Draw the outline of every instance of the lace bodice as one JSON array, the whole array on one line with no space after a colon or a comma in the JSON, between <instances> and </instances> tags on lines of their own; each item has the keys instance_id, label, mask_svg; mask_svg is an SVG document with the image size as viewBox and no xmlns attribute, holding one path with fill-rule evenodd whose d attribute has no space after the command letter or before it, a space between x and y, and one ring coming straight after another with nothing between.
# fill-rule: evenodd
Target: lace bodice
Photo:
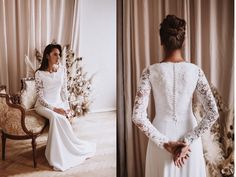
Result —
<instances>
[{"instance_id":1,"label":"lace bodice","mask_svg":"<svg viewBox=\"0 0 236 177\"><path fill-rule=\"evenodd\" d=\"M35 106L39 106L40 105L48 108L52 110L56 107L65 108L65 107L69 108L68 100L67 81L66 72L66 68L61 65L60 65L58 70L59 71L50 73L46 71L40 71L38 70L35 74L35 82L37 98L37 101Z\"/></svg>"},{"instance_id":2,"label":"lace bodice","mask_svg":"<svg viewBox=\"0 0 236 177\"><path fill-rule=\"evenodd\" d=\"M188 123L190 118L194 117L192 111L192 101L193 93L196 92L201 101L206 112L206 115L198 125L193 127L194 124L190 124L190 129L186 129L185 132L179 139L184 141L188 144L190 144L204 133L208 129L209 129L218 117L219 116L216 104L214 98L207 80L202 69L193 64L185 62L177 63L168 62L164 63L159 63L149 66L143 72L138 87L133 110L132 120L156 145L163 149L163 143L170 141L170 137L159 131L157 127L149 121L146 110L148 105L149 96L152 88L155 102L156 114L154 121L157 124L166 121L170 124L175 124L184 122Z\"/></svg>"}]
</instances>

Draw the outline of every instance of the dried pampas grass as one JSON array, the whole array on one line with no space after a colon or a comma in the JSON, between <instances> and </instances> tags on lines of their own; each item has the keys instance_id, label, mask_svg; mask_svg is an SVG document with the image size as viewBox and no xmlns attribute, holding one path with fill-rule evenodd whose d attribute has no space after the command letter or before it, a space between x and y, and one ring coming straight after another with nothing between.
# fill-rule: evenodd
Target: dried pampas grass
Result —
<instances>
[{"instance_id":1,"label":"dried pampas grass","mask_svg":"<svg viewBox=\"0 0 236 177\"><path fill-rule=\"evenodd\" d=\"M216 122L213 125L209 131L205 132L202 138L203 148L206 165L207 177L233 177L234 171L234 128L233 124L234 118L233 109L229 109L223 102L222 98L214 86L210 84L212 92L215 98L220 116ZM195 94L193 102L193 111L196 117L198 122L205 116L205 112L203 107L198 101L198 100Z\"/></svg>"},{"instance_id":2,"label":"dried pampas grass","mask_svg":"<svg viewBox=\"0 0 236 177\"><path fill-rule=\"evenodd\" d=\"M218 141L216 137L218 135L214 134L213 134L209 131L207 131L203 136L202 138L204 153L205 158L206 162L211 164L214 165L218 165L223 159L224 161L223 153L224 155L222 148L220 147L220 143Z\"/></svg>"}]
</instances>

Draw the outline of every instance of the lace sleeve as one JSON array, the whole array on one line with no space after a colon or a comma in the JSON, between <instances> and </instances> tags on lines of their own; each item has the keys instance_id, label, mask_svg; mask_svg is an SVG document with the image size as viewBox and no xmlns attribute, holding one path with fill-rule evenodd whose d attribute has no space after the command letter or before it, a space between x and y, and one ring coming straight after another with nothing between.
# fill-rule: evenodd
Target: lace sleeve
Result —
<instances>
[{"instance_id":1,"label":"lace sleeve","mask_svg":"<svg viewBox=\"0 0 236 177\"><path fill-rule=\"evenodd\" d=\"M47 108L52 110L55 108L52 106L48 103L47 102L44 98L43 93L43 89L44 89L43 85L43 81L41 80L39 72L36 72L35 75L35 82L36 92L37 98L39 102L42 106L47 107Z\"/></svg>"},{"instance_id":2,"label":"lace sleeve","mask_svg":"<svg viewBox=\"0 0 236 177\"><path fill-rule=\"evenodd\" d=\"M163 144L169 141L169 138L164 135L157 130L148 119L146 110L148 106L148 102L151 89L151 85L149 81L149 70L147 69L145 69L142 74L138 87L133 110L132 120L137 127L160 148L164 149Z\"/></svg>"},{"instance_id":3,"label":"lace sleeve","mask_svg":"<svg viewBox=\"0 0 236 177\"><path fill-rule=\"evenodd\" d=\"M212 126L219 116L218 109L213 95L210 87L203 71L199 67L199 78L195 90L200 102L203 106L204 109L206 113L205 115L196 127L191 131L186 134L185 134L183 139L187 144L191 144L192 142L198 138L206 131Z\"/></svg>"}]
</instances>

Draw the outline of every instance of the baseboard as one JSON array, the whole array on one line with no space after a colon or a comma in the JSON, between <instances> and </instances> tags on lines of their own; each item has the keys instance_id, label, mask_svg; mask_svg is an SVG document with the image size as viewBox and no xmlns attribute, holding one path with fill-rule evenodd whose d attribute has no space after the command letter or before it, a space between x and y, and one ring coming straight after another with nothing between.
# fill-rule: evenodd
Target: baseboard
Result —
<instances>
[{"instance_id":1,"label":"baseboard","mask_svg":"<svg viewBox=\"0 0 236 177\"><path fill-rule=\"evenodd\" d=\"M89 111L89 113L94 113L107 112L116 111L116 108L107 108L103 109L97 109Z\"/></svg>"}]
</instances>

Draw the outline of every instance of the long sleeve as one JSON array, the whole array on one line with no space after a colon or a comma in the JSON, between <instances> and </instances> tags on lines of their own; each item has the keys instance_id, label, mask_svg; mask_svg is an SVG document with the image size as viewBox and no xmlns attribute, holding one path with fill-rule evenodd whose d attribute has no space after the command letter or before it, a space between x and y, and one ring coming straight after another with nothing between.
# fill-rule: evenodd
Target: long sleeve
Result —
<instances>
[{"instance_id":1,"label":"long sleeve","mask_svg":"<svg viewBox=\"0 0 236 177\"><path fill-rule=\"evenodd\" d=\"M42 106L47 107L47 108L52 110L55 108L47 102L44 98L43 94L43 90L44 88L42 79L40 78L40 74L38 70L35 74L35 82L36 92L37 98L39 102Z\"/></svg>"},{"instance_id":2,"label":"long sleeve","mask_svg":"<svg viewBox=\"0 0 236 177\"><path fill-rule=\"evenodd\" d=\"M148 69L145 69L142 74L138 87L133 110L132 120L137 127L160 148L164 149L163 144L169 141L169 138L164 135L155 128L149 120L147 116L147 110L150 92L151 90L151 85L149 79L150 74Z\"/></svg>"},{"instance_id":3,"label":"long sleeve","mask_svg":"<svg viewBox=\"0 0 236 177\"><path fill-rule=\"evenodd\" d=\"M64 103L66 103L66 104L69 109L68 97L67 82L67 78L66 67L63 67L63 84L61 90L61 94L60 92L62 100Z\"/></svg>"},{"instance_id":4,"label":"long sleeve","mask_svg":"<svg viewBox=\"0 0 236 177\"><path fill-rule=\"evenodd\" d=\"M183 139L186 143L190 145L195 140L201 136L206 131L212 126L219 116L218 109L215 100L208 82L203 71L199 67L199 79L198 79L195 91L200 102L203 106L204 109L206 113L205 115L196 127L191 131L187 133L183 136Z\"/></svg>"}]
</instances>

